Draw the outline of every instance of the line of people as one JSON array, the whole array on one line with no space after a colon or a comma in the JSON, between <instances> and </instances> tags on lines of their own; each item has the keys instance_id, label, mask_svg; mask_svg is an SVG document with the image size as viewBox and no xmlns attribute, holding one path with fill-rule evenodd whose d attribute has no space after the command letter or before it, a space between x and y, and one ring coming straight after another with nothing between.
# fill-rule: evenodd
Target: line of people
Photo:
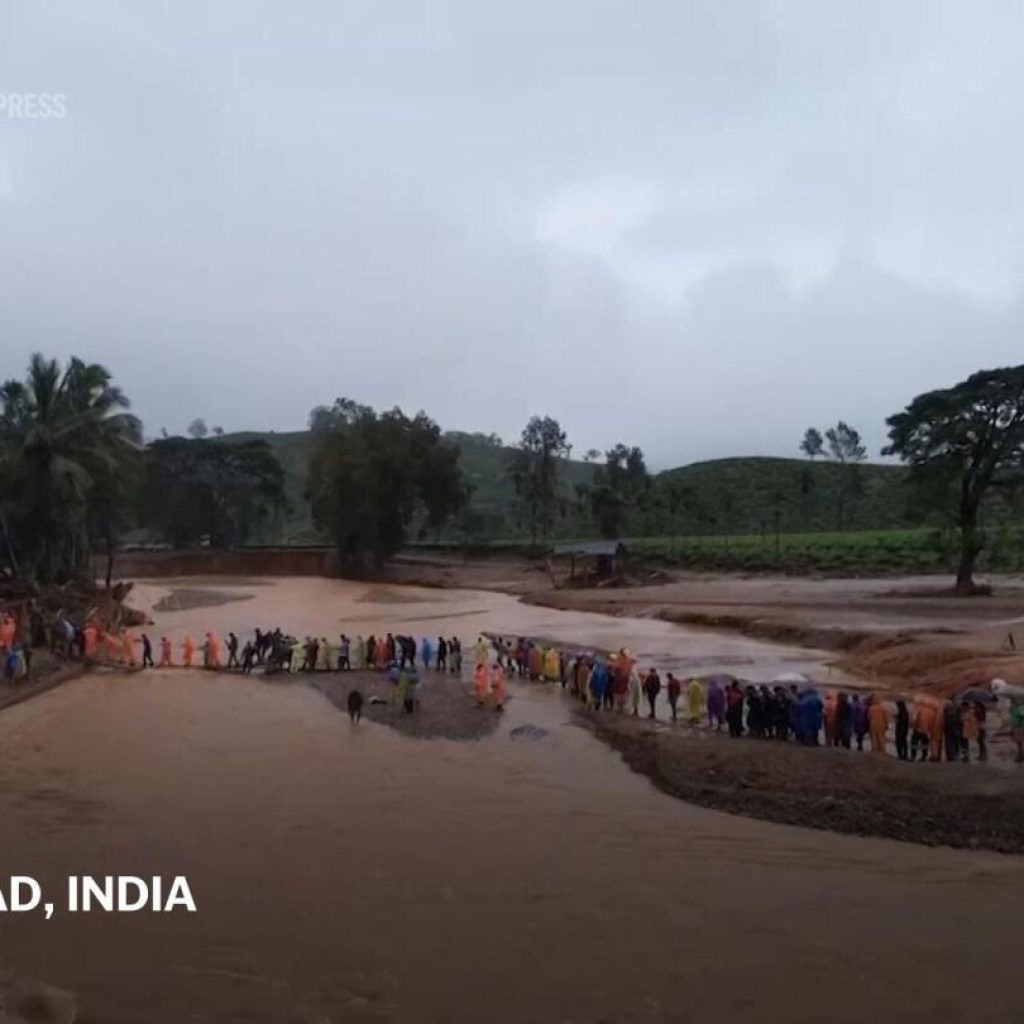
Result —
<instances>
[{"instance_id":1,"label":"line of people","mask_svg":"<svg viewBox=\"0 0 1024 1024\"><path fill-rule=\"evenodd\" d=\"M988 760L988 710L983 700L944 700L920 694L909 708L906 700L897 698L893 716L881 696L827 691L823 696L813 684L750 685L727 676L682 679L667 671L664 682L656 668L641 670L628 648L607 655L573 654L529 639L496 637L493 641L497 666L506 665L522 678L559 682L572 696L596 711L611 711L637 716L645 704L648 718L654 719L659 698L664 690L671 720L728 732L729 736L792 740L808 746L829 746L888 753L890 728L899 760L970 760L973 752L979 761ZM1011 704L1011 725L1019 760L1024 760L1024 704Z\"/></svg>"}]
</instances>

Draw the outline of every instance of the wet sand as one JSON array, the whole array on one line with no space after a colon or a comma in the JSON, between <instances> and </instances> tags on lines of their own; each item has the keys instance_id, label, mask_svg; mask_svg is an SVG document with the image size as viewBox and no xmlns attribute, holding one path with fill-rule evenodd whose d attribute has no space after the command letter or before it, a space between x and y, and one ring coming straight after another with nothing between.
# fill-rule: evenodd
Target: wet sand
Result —
<instances>
[{"instance_id":1,"label":"wet sand","mask_svg":"<svg viewBox=\"0 0 1024 1024\"><path fill-rule=\"evenodd\" d=\"M474 743L411 740L369 721L356 728L314 688L197 672L150 672L131 675L96 673L0 714L0 835L5 873L30 873L59 894L68 873L187 874L200 910L194 915L11 915L1 922L0 968L74 992L84 1022L273 1022L397 1021L594 1022L755 1020L761 1022L966 1019L1004 1023L1018 1016L1018 900L1024 892L1024 859L849 837L759 822L692 806L664 795L571 719L571 709L557 690L512 682L508 710L495 734ZM159 617L161 629L196 631L213 614L248 630L267 586L251 602ZM311 581L296 581L282 592L330 629L337 611ZM480 598L466 595L450 605L460 620L513 632L512 621L467 607ZM527 724L547 732L531 742L514 742L512 733ZM389 614L423 616L429 608L401 602ZM297 619L263 612L265 625ZM666 638L646 635L644 645L664 648Z\"/></svg>"}]
</instances>

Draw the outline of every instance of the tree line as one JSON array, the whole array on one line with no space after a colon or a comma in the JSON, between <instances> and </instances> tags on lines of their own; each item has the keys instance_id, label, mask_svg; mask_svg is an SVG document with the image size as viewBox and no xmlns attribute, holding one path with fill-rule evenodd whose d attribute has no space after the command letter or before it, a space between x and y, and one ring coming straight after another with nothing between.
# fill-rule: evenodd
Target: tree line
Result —
<instances>
[{"instance_id":1,"label":"tree line","mask_svg":"<svg viewBox=\"0 0 1024 1024\"><path fill-rule=\"evenodd\" d=\"M7 573L51 583L86 574L95 551L112 554L123 531L140 526L174 546L202 544L223 548L247 542L286 511L285 472L267 441L233 439L195 419L186 438L163 435L145 445L141 425L108 369L74 357L65 364L34 354L25 378L0 385L0 560ZM346 566L381 565L407 543L449 529L473 535L472 489L460 468L460 448L422 411L411 417L396 408L382 413L341 397L330 406L317 406L310 415L312 445L305 496L317 527L332 539ZM919 395L887 420L888 443L880 454L897 457L910 467L915 501L955 526L960 540L957 589L972 591L974 567L985 543L983 511L1024 482L1024 366L979 371L956 385ZM650 477L641 448L620 443L605 452L586 451L587 476L568 482L566 472L572 449L565 431L551 416L533 416L508 457L506 471L515 499L516 522L535 544L547 543L560 519L570 518L603 537L651 533L687 510L715 525L729 521L731 495L722 495L714 509L701 505L701 494ZM799 447L810 460L829 457L840 472L837 515L842 526L867 453L858 431L842 420L824 432L809 427ZM783 495L767 502L778 532ZM501 449L497 435L470 436L479 443Z\"/></svg>"}]
</instances>

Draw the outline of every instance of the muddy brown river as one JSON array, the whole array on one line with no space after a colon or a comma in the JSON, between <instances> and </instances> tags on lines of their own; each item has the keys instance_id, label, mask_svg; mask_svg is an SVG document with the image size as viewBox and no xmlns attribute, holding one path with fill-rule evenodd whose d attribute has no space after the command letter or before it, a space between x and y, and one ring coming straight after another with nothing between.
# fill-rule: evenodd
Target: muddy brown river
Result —
<instances>
[{"instance_id":1,"label":"muddy brown river","mask_svg":"<svg viewBox=\"0 0 1024 1024\"><path fill-rule=\"evenodd\" d=\"M1017 858L925 848L770 825L696 808L662 795L570 719L566 701L556 689L512 683L508 712L497 733L480 742L416 741L365 721L357 728L306 684L159 670L135 675L93 674L0 714L0 855L4 874L29 873L59 897L68 874L187 875L198 913L105 915L0 915L0 970L73 993L81 1021L93 1022L468 1022L853 1021L1013 1020L1019 1017L1019 909L1024 890L1024 862ZM466 643L480 630L543 635L594 646L630 646L645 658L766 678L779 671L825 672L823 655L649 622L528 608L503 595L373 587L314 580L204 581L197 588L252 597L227 603L156 613L155 635L276 625L302 633L400 631L459 634ZM164 581L138 588L135 602L151 608L175 586ZM549 730L537 741L515 742L508 733L526 723Z\"/></svg>"}]
</instances>

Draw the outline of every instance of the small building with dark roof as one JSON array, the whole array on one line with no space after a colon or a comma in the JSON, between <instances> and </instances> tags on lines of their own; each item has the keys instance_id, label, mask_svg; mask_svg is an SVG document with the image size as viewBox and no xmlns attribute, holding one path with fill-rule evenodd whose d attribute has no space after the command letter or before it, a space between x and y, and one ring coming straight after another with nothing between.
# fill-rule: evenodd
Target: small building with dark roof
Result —
<instances>
[{"instance_id":1,"label":"small building with dark roof","mask_svg":"<svg viewBox=\"0 0 1024 1024\"><path fill-rule=\"evenodd\" d=\"M577 560L595 559L595 573L600 578L610 578L621 573L627 551L621 540L601 540L597 541L585 541L554 545L550 553L552 557L570 559L570 578L575 577Z\"/></svg>"}]
</instances>

